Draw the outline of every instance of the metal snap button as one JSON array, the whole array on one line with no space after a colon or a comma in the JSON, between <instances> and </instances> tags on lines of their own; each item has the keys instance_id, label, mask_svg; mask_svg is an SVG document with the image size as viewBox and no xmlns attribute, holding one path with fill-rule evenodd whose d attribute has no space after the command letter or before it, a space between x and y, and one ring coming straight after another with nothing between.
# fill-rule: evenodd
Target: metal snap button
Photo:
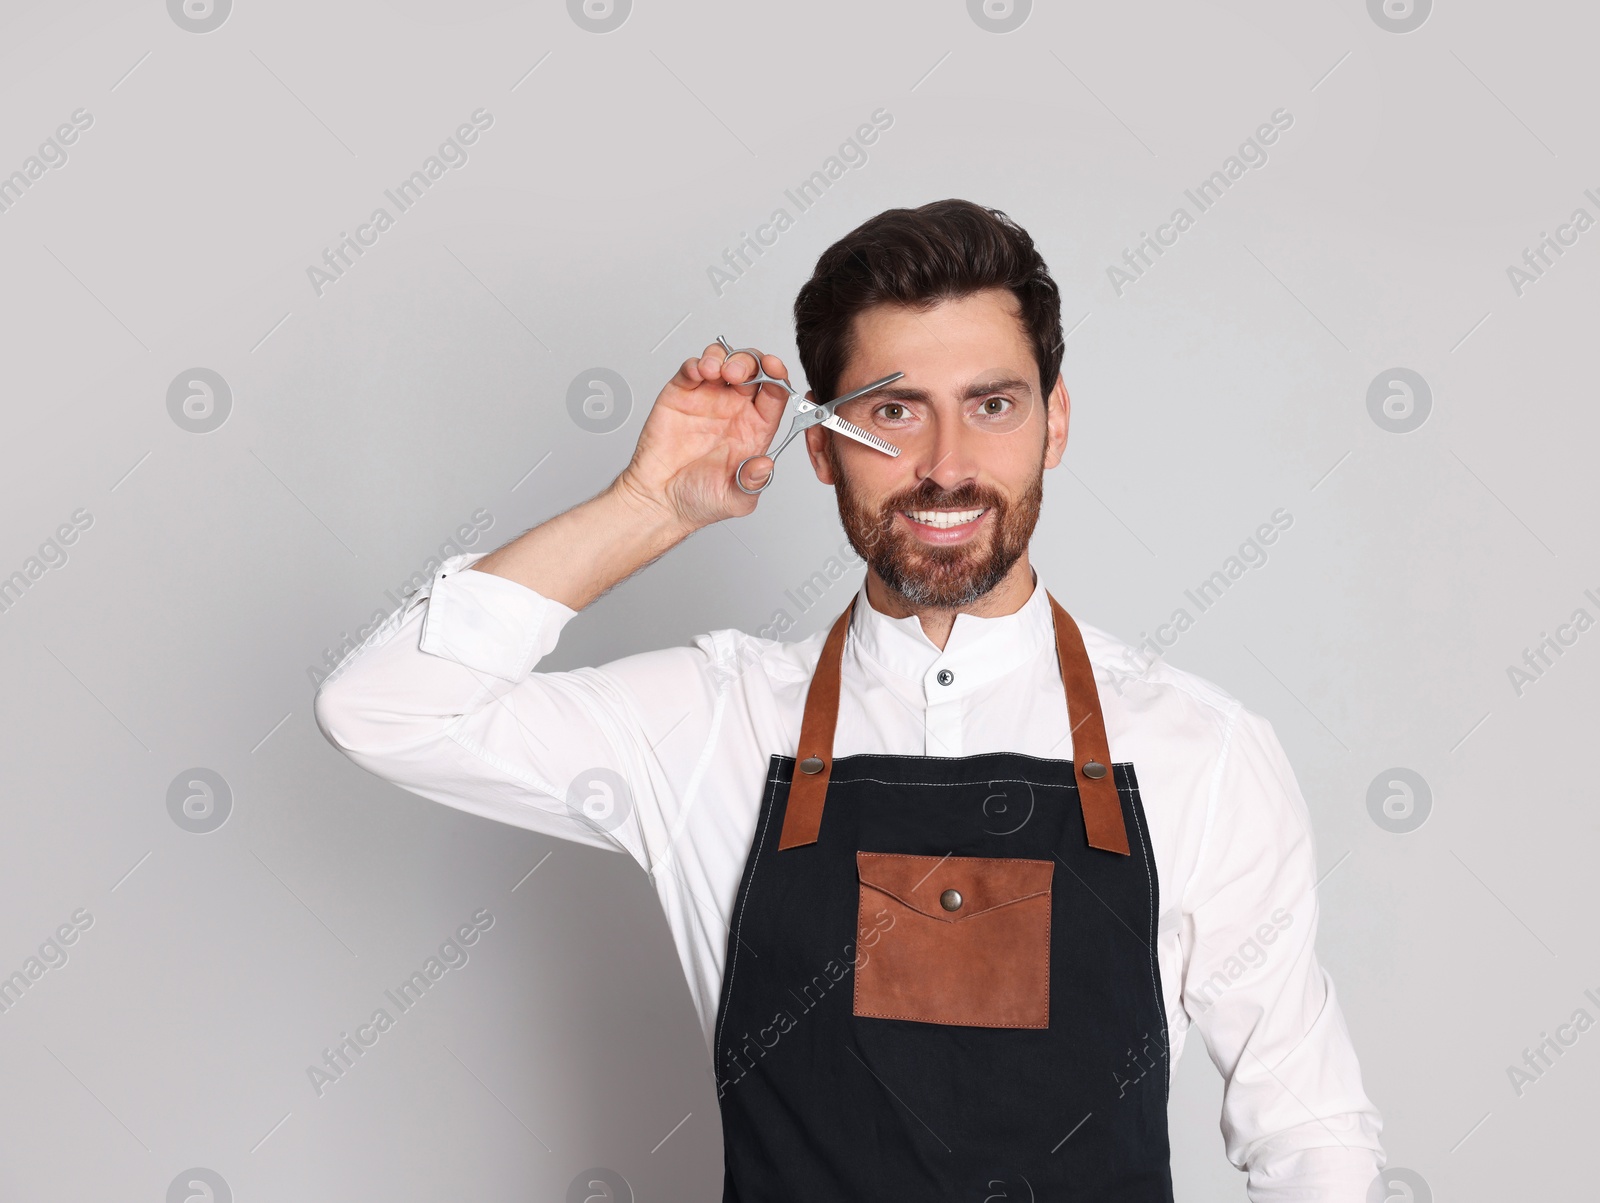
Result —
<instances>
[{"instance_id":1,"label":"metal snap button","mask_svg":"<svg viewBox=\"0 0 1600 1203\"><path fill-rule=\"evenodd\" d=\"M802 772L809 775L820 773L824 766L823 760L817 757L813 756L802 760L798 766Z\"/></svg>"},{"instance_id":2,"label":"metal snap button","mask_svg":"<svg viewBox=\"0 0 1600 1203\"><path fill-rule=\"evenodd\" d=\"M961 895L956 889L946 889L940 896L941 906L948 911L955 911L961 907L963 900Z\"/></svg>"},{"instance_id":3,"label":"metal snap button","mask_svg":"<svg viewBox=\"0 0 1600 1203\"><path fill-rule=\"evenodd\" d=\"M941 669L936 676L937 682L943 686L948 686L954 681L954 675L949 669Z\"/></svg>"},{"instance_id":4,"label":"metal snap button","mask_svg":"<svg viewBox=\"0 0 1600 1203\"><path fill-rule=\"evenodd\" d=\"M1082 772L1085 777L1092 780L1098 780L1104 778L1108 772L1105 765L1095 760L1091 759L1085 762L1082 767Z\"/></svg>"}]
</instances>

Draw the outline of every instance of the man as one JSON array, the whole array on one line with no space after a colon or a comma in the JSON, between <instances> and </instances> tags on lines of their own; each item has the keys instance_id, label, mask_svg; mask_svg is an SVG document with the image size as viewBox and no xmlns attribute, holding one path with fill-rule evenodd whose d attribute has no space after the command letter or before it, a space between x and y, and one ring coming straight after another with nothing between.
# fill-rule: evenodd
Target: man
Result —
<instances>
[{"instance_id":1,"label":"man","mask_svg":"<svg viewBox=\"0 0 1600 1203\"><path fill-rule=\"evenodd\" d=\"M1247 1171L1251 1199L1362 1202L1382 1160L1379 1113L1368 1098L1331 982L1315 958L1316 870L1307 809L1271 727L1213 686L1158 662L1130 677L1131 649L1061 611L1029 565L1044 470L1060 463L1069 430L1057 290L1029 236L1000 212L953 200L879 214L826 251L795 302L798 348L813 400L829 401L899 371L899 380L841 406L838 415L899 448L896 457L817 425L806 432L807 451L868 571L854 599L829 632L791 644L721 629L678 647L561 674L533 671L573 614L700 528L756 509L733 475L759 487L785 403L780 388L745 385L757 364L714 344L684 364L655 400L627 469L602 493L486 555L458 556L325 680L316 699L322 731L359 765L418 794L492 819L633 856L651 876L675 939L716 1070L725 1141L725 1200L1172 1200L1166 1108L1170 1068L1193 1021L1226 1081L1221 1125L1230 1162ZM1087 574L1116 566L1069 556Z\"/></svg>"}]
</instances>

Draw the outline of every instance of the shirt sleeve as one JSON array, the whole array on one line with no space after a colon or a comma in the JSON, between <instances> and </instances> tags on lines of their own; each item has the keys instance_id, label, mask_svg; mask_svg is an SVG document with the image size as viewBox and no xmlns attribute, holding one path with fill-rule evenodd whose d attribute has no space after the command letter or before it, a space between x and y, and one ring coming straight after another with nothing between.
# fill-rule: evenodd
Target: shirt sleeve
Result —
<instances>
[{"instance_id":1,"label":"shirt sleeve","mask_svg":"<svg viewBox=\"0 0 1600 1203\"><path fill-rule=\"evenodd\" d=\"M699 647L669 648L570 672L535 673L575 611L512 580L469 568L486 552L449 557L435 575L330 672L318 688L314 710L324 736L360 767L415 794L481 816L588 846L628 853L648 872L664 847L676 793L702 751L712 715L709 656Z\"/></svg>"},{"instance_id":2,"label":"shirt sleeve","mask_svg":"<svg viewBox=\"0 0 1600 1203\"><path fill-rule=\"evenodd\" d=\"M1357 1057L1329 975L1318 963L1314 947L1318 921L1316 861L1309 813L1285 755L1269 723L1241 709L1235 712L1219 763L1200 862L1183 898L1186 952L1182 1003L1225 1082L1220 1125L1229 1162L1248 1173L1247 1192L1253 1203L1367 1203L1367 1190L1385 1160L1379 1137L1382 1116L1364 1091Z\"/></svg>"}]
</instances>

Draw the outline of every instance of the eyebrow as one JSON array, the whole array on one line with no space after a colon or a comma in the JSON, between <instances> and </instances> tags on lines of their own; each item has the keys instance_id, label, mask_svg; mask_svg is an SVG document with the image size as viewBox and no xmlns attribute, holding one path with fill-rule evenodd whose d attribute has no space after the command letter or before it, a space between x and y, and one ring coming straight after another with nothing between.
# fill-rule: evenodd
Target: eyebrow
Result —
<instances>
[{"instance_id":1,"label":"eyebrow","mask_svg":"<svg viewBox=\"0 0 1600 1203\"><path fill-rule=\"evenodd\" d=\"M1031 387L1026 380L1019 378L999 378L971 383L963 391L961 399L965 400L983 397L999 392L1018 391L1031 394ZM931 400L932 394L926 389L898 384L885 386L856 400L861 401L904 400L925 402Z\"/></svg>"}]
</instances>

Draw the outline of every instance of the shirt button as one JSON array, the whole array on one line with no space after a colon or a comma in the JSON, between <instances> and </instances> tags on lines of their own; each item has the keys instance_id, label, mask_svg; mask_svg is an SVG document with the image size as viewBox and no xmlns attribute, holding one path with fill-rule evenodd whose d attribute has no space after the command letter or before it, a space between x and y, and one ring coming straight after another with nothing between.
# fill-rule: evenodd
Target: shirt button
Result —
<instances>
[{"instance_id":1,"label":"shirt button","mask_svg":"<svg viewBox=\"0 0 1600 1203\"><path fill-rule=\"evenodd\" d=\"M954 675L949 669L942 669L936 674L936 679L939 684L943 686L949 686L954 681Z\"/></svg>"}]
</instances>

